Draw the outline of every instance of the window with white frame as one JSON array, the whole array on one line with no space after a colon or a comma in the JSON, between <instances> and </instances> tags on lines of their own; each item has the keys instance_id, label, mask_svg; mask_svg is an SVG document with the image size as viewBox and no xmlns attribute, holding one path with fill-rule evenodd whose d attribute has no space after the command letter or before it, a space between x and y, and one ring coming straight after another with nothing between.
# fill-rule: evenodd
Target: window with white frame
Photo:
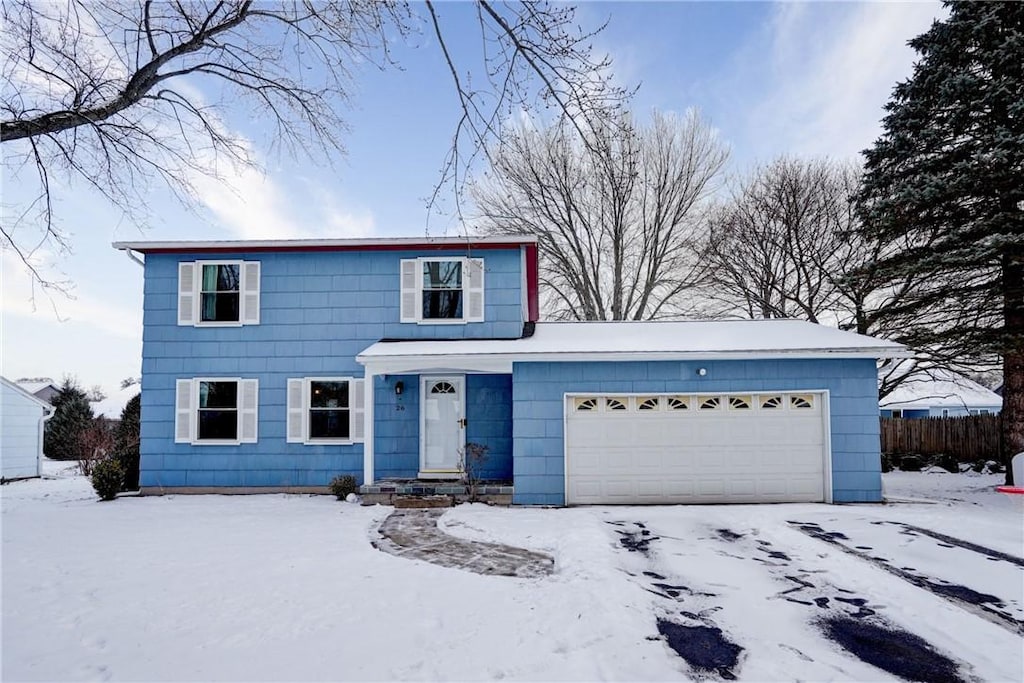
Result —
<instances>
[{"instance_id":1,"label":"window with white frame","mask_svg":"<svg viewBox=\"0 0 1024 683\"><path fill-rule=\"evenodd\" d=\"M179 263L178 276L178 324L192 326L231 326L259 324L261 266L259 261L227 261L200 261Z\"/></svg>"},{"instance_id":2,"label":"window with white frame","mask_svg":"<svg viewBox=\"0 0 1024 683\"><path fill-rule=\"evenodd\" d=\"M402 259L401 264L401 321L428 324L479 322L484 320L484 270L483 259L455 257L451 258L436 258Z\"/></svg>"},{"instance_id":3,"label":"window with white frame","mask_svg":"<svg viewBox=\"0 0 1024 683\"><path fill-rule=\"evenodd\" d=\"M194 378L176 380L175 442L202 445L235 445L245 443L256 443L257 437L258 380L237 378Z\"/></svg>"},{"instance_id":4,"label":"window with white frame","mask_svg":"<svg viewBox=\"0 0 1024 683\"><path fill-rule=\"evenodd\" d=\"M287 441L292 443L317 444L327 443L344 444L362 442L364 433L364 380L347 377L308 377L288 379L287 392Z\"/></svg>"}]
</instances>

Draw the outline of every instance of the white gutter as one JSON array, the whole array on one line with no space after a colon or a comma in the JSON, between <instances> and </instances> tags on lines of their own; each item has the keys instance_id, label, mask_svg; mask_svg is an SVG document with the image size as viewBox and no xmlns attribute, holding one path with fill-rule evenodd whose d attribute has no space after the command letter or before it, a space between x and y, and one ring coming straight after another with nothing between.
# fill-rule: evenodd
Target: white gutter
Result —
<instances>
[{"instance_id":1,"label":"white gutter","mask_svg":"<svg viewBox=\"0 0 1024 683\"><path fill-rule=\"evenodd\" d=\"M363 365L413 361L434 362L441 360L453 366L466 365L485 360L491 363L596 361L653 361L779 359L837 359L907 357L912 355L907 349L879 348L858 348L830 350L815 349L726 351L680 351L600 352L575 351L569 352L470 353L454 354L437 353L381 354L358 354L355 360Z\"/></svg>"},{"instance_id":2,"label":"white gutter","mask_svg":"<svg viewBox=\"0 0 1024 683\"><path fill-rule=\"evenodd\" d=\"M128 247L122 248L118 247L120 251L121 250L133 261L144 268L145 262L141 259L134 255L133 250Z\"/></svg>"},{"instance_id":3,"label":"white gutter","mask_svg":"<svg viewBox=\"0 0 1024 683\"><path fill-rule=\"evenodd\" d=\"M51 406L48 407L44 406L44 413L38 421L38 441L37 464L37 476L42 476L42 460L44 456L44 445L45 423L55 415L55 407Z\"/></svg>"}]
</instances>

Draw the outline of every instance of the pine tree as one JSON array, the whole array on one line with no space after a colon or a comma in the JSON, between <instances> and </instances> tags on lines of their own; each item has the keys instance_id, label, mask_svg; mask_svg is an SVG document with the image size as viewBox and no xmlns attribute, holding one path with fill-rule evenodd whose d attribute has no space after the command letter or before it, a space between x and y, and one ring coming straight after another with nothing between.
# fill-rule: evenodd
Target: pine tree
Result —
<instances>
[{"instance_id":1,"label":"pine tree","mask_svg":"<svg viewBox=\"0 0 1024 683\"><path fill-rule=\"evenodd\" d=\"M115 435L115 456L125 469L124 490L137 490L139 485L140 444L141 408L141 394L136 394L126 405L121 414Z\"/></svg>"},{"instance_id":2,"label":"pine tree","mask_svg":"<svg viewBox=\"0 0 1024 683\"><path fill-rule=\"evenodd\" d=\"M1004 457L1024 451L1024 3L946 1L951 15L908 43L920 55L911 77L897 85L886 108L882 135L866 153L865 177L859 201L865 236L885 246L885 256L872 266L895 277L911 273L925 276L927 282L901 305L917 316L910 337L919 351L943 353L979 363L1001 357L1004 375L1003 433Z\"/></svg>"},{"instance_id":3,"label":"pine tree","mask_svg":"<svg viewBox=\"0 0 1024 683\"><path fill-rule=\"evenodd\" d=\"M54 415L46 423L44 435L44 453L49 458L57 460L74 460L78 458L80 437L92 424L93 412L85 393L74 378L65 377L59 393L50 401L55 408Z\"/></svg>"}]
</instances>

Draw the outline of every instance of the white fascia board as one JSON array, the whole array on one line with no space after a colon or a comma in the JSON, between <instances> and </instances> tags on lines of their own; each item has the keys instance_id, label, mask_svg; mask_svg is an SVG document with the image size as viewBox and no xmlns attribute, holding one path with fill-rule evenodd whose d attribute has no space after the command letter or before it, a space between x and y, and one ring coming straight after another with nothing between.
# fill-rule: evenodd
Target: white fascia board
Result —
<instances>
[{"instance_id":1,"label":"white fascia board","mask_svg":"<svg viewBox=\"0 0 1024 683\"><path fill-rule=\"evenodd\" d=\"M195 250L210 249L244 251L252 249L301 248L362 247L415 245L448 246L456 248L471 244L537 244L537 237L532 235L510 235L508 236L482 236L433 238L429 237L364 238L348 239L307 239L285 240L196 240L174 241L121 241L112 243L112 247L118 250L131 250L144 252L148 250Z\"/></svg>"},{"instance_id":2,"label":"white fascia board","mask_svg":"<svg viewBox=\"0 0 1024 683\"><path fill-rule=\"evenodd\" d=\"M437 373L446 372L456 374L468 373L489 374L512 374L512 361L481 356L414 356L392 357L365 357L357 356L356 360L365 366L367 374L377 375L418 374L426 372Z\"/></svg>"},{"instance_id":3,"label":"white fascia board","mask_svg":"<svg viewBox=\"0 0 1024 683\"><path fill-rule=\"evenodd\" d=\"M875 349L817 350L722 352L618 352L596 353L577 352L545 353L415 354L377 354L372 352L359 354L355 360L376 372L378 368L388 366L396 368L453 368L494 367L488 372L511 372L511 365L516 362L589 362L703 360L761 360L784 359L848 359L863 358L876 359L898 351L887 348Z\"/></svg>"}]
</instances>

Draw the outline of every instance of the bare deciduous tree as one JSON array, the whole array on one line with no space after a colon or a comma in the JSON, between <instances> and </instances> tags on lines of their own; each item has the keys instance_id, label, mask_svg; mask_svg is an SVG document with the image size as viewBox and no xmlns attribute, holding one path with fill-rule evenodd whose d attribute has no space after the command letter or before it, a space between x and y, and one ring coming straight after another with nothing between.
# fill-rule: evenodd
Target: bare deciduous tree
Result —
<instances>
[{"instance_id":1,"label":"bare deciduous tree","mask_svg":"<svg viewBox=\"0 0 1024 683\"><path fill-rule=\"evenodd\" d=\"M478 229L490 234L538 234L542 283L547 294L546 313L557 319L600 320L644 320L678 316L688 309L686 294L704 273L698 255L701 240L699 215L704 202L711 194L729 152L695 112L682 117L655 113L650 124L642 127L625 117L590 127L581 141L565 121L540 130L524 125L503 139L492 155L492 169L472 187L479 217Z\"/></svg>"},{"instance_id":2,"label":"bare deciduous tree","mask_svg":"<svg viewBox=\"0 0 1024 683\"><path fill-rule=\"evenodd\" d=\"M188 205L194 200L190 178L220 177L223 164L254 164L251 143L227 129L222 115L227 104L249 103L256 117L270 122L269 142L285 151L325 159L341 148L346 128L340 112L351 93L351 69L358 64L392 65L390 46L423 28L436 35L451 70L462 111L442 178L459 180L459 171L494 134L499 121L509 113L552 103L556 111L586 120L627 95L611 83L607 60L591 56L590 34L577 27L572 6L536 2L501 4L477 0L483 63L472 80L456 68L437 9L430 1L419 7L395 0L261 0L184 0L176 3L147 0L2 0L0 139L4 144L4 164L10 172L35 174L39 195L25 205L5 207L2 235L4 247L15 249L31 270L30 253L43 242L58 248L68 245L53 210L57 183L67 179L88 184L131 218L142 222L153 181L164 183Z\"/></svg>"},{"instance_id":3,"label":"bare deciduous tree","mask_svg":"<svg viewBox=\"0 0 1024 683\"><path fill-rule=\"evenodd\" d=\"M938 347L913 334L923 312L906 308L909 297L938 284L932 277L910 272L895 277L872 266L883 256L883 249L903 249L905 245L883 245L865 240L858 231L860 225L853 200L860 183L860 168L832 161L783 158L753 172L734 191L731 199L712 212L706 258L711 272L706 282L706 300L713 303L711 313L718 315L741 315L753 318L797 318L833 325L859 333L890 339L907 345L917 354L913 362L885 362L880 369L880 395L884 397L909 377L922 376L937 367L963 372L980 370L985 364L967 357L960 348ZM930 311L928 321L931 326L971 325L975 313L962 307L946 306Z\"/></svg>"}]
</instances>

